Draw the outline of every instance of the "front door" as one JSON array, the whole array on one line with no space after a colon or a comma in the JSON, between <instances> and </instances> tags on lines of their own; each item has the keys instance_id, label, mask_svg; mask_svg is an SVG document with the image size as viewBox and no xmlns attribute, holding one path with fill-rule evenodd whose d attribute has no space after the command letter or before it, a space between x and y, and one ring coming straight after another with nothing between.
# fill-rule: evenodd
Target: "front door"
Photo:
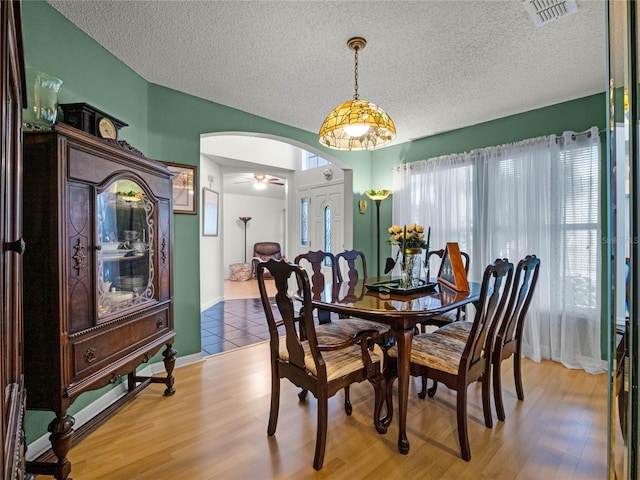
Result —
<instances>
[{"instance_id":1,"label":"front door","mask_svg":"<svg viewBox=\"0 0 640 480\"><path fill-rule=\"evenodd\" d=\"M301 212L300 221L301 239L307 239L300 242L298 253L305 253L310 250L314 251L321 250L336 253L344 250L344 233L343 182L319 187L313 187L306 189L300 189L298 193L298 205L304 205L303 199L307 198L307 219L304 218L305 213ZM329 266L325 266L323 273L327 279L331 279L331 272Z\"/></svg>"}]
</instances>

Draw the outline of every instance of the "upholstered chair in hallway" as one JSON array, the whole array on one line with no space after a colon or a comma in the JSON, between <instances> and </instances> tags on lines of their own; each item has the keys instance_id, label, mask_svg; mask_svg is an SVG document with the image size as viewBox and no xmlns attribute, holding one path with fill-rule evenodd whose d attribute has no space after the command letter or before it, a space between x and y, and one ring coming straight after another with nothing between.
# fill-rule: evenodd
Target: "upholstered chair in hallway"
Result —
<instances>
[{"instance_id":1,"label":"upholstered chair in hallway","mask_svg":"<svg viewBox=\"0 0 640 480\"><path fill-rule=\"evenodd\" d=\"M282 259L283 257L280 244L276 242L258 242L254 244L252 259L252 271L254 278L256 275L256 268L258 263L267 261L272 258L275 259Z\"/></svg>"}]
</instances>

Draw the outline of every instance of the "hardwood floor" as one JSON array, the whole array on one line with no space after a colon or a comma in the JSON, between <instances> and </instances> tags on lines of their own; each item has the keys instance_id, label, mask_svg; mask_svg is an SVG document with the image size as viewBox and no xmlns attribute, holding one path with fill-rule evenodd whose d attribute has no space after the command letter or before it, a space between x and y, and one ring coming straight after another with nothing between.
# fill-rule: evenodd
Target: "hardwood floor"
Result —
<instances>
[{"instance_id":1,"label":"hardwood floor","mask_svg":"<svg viewBox=\"0 0 640 480\"><path fill-rule=\"evenodd\" d=\"M282 381L280 414L276 435L270 438L266 435L270 397L270 372L268 344L262 344L209 357L204 362L175 370L177 393L171 398L162 397L163 385L151 385L103 425L71 450L72 477L77 480L137 479L144 480L187 479L304 479L309 478L354 479L536 479L604 479L607 474L607 414L606 375L591 375L579 370L570 370L557 363L522 361L526 400L518 402L513 385L510 362L503 362L506 423L495 420L493 429L484 428L481 406L480 384L471 385L468 390L468 421L472 458L470 462L461 460L456 430L455 399L453 392L440 385L436 398L421 400L417 397L417 380L411 381L407 431L412 448L408 455L399 454L397 448L398 427L394 420L386 435L377 434L372 424L373 390L367 382L352 386L353 415L349 417L344 414L342 392L329 401L329 427L324 468L317 473L312 467L316 426L316 402L312 396L305 403L298 400L298 389L287 381Z\"/></svg>"},{"instance_id":2,"label":"hardwood floor","mask_svg":"<svg viewBox=\"0 0 640 480\"><path fill-rule=\"evenodd\" d=\"M224 281L224 296L225 300L243 299L260 298L259 288L256 279L251 279L247 281L233 281L226 279ZM273 279L265 279L265 285L269 294L271 295L275 295L276 291Z\"/></svg>"}]
</instances>

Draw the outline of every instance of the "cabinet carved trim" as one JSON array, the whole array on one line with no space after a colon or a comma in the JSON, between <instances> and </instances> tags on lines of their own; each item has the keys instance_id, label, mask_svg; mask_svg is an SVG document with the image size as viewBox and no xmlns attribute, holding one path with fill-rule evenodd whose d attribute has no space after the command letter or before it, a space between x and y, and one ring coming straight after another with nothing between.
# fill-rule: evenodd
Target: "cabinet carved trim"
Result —
<instances>
[{"instance_id":1,"label":"cabinet carved trim","mask_svg":"<svg viewBox=\"0 0 640 480\"><path fill-rule=\"evenodd\" d=\"M76 269L79 276L84 267L86 269L85 259L86 261L86 246L82 244L81 240L78 238L77 243L74 247L75 253L72 257L75 262L74 269Z\"/></svg>"},{"instance_id":2,"label":"cabinet carved trim","mask_svg":"<svg viewBox=\"0 0 640 480\"><path fill-rule=\"evenodd\" d=\"M58 124L50 131L24 133L25 188L24 215L31 220L25 226L24 238L30 245L24 260L24 277L30 286L25 295L25 332L30 340L25 346L27 408L55 412L56 418L52 424L57 433L50 437L56 460L52 463L27 461L27 472L57 476L58 480L67 480L72 469L66 456L73 437L73 424L65 412L80 394L118 382L124 376L128 376L126 398L153 382L166 384L164 395L172 395L174 391L173 369L175 361L171 269L173 216L169 215L172 199L171 176L166 166L64 124ZM150 361L162 346L166 377L137 377L135 371L138 366Z\"/></svg>"},{"instance_id":3,"label":"cabinet carved trim","mask_svg":"<svg viewBox=\"0 0 640 480\"><path fill-rule=\"evenodd\" d=\"M96 326L90 327L83 331L74 333L70 331L68 338L71 340L85 337L87 333L103 331L107 326L120 325L133 318L138 316L151 314L157 312L160 306L165 311L168 307L163 304L167 302L161 302L160 304L156 304L149 308L131 313L125 314L116 318L103 322Z\"/></svg>"},{"instance_id":4,"label":"cabinet carved trim","mask_svg":"<svg viewBox=\"0 0 640 480\"><path fill-rule=\"evenodd\" d=\"M166 254L166 239L164 236L162 240L161 251L161 255L162 263L165 264L166 262L167 257Z\"/></svg>"},{"instance_id":5,"label":"cabinet carved trim","mask_svg":"<svg viewBox=\"0 0 640 480\"><path fill-rule=\"evenodd\" d=\"M96 353L96 349L92 347L89 347L85 353L85 357L88 363L93 363L97 358Z\"/></svg>"}]
</instances>

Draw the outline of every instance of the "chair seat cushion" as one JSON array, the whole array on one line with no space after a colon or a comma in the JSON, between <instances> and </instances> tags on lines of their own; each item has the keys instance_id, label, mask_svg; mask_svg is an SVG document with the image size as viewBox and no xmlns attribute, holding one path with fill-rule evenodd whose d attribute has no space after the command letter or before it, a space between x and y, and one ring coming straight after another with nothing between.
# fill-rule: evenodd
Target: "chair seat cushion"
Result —
<instances>
[{"instance_id":1,"label":"chair seat cushion","mask_svg":"<svg viewBox=\"0 0 640 480\"><path fill-rule=\"evenodd\" d=\"M451 337L466 343L473 325L473 322L461 321L460 322L456 322L445 325L431 333L433 334L444 335Z\"/></svg>"},{"instance_id":2,"label":"chair seat cushion","mask_svg":"<svg viewBox=\"0 0 640 480\"><path fill-rule=\"evenodd\" d=\"M465 343L455 338L445 335L436 335L433 333L417 335L413 337L411 352L411 362L420 365L457 375L459 367L460 360L465 347ZM389 357L397 357L397 346L395 345L388 350Z\"/></svg>"},{"instance_id":3,"label":"chair seat cushion","mask_svg":"<svg viewBox=\"0 0 640 480\"><path fill-rule=\"evenodd\" d=\"M337 350L321 352L326 365L327 379L329 381L344 377L353 372L364 369L364 363L362 359L362 351L360 346L356 345ZM301 342L305 355L305 366L312 375L317 376L317 371L315 363L312 356L308 341ZM286 336L280 337L279 354L280 360L289 361L289 354L286 345ZM375 352L368 350L372 363L381 363L381 357ZM317 337L319 342L326 342L321 337Z\"/></svg>"},{"instance_id":4,"label":"chair seat cushion","mask_svg":"<svg viewBox=\"0 0 640 480\"><path fill-rule=\"evenodd\" d=\"M351 338L358 333L367 330L375 330L381 335L388 333L391 328L387 325L372 321L354 318L339 319L316 326L316 334L319 342L327 344L338 343Z\"/></svg>"}]
</instances>

